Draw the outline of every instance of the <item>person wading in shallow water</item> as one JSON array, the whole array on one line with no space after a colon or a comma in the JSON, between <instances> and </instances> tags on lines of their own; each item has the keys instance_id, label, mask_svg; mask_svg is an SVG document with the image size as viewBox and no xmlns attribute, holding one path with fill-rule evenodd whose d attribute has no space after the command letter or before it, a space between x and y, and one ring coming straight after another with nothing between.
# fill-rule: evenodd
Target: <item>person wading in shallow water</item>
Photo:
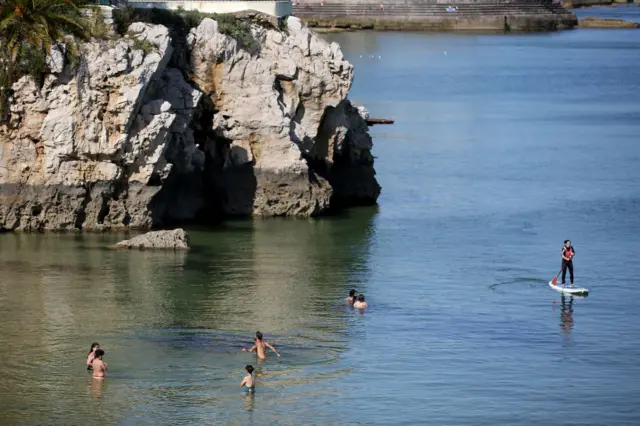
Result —
<instances>
[{"instance_id":1,"label":"person wading in shallow water","mask_svg":"<svg viewBox=\"0 0 640 426\"><path fill-rule=\"evenodd\" d=\"M248 375L245 376L240 384L241 387L243 387L244 391L248 393L255 393L255 379L253 375L253 373L254 369L252 365L248 365L244 368Z\"/></svg>"},{"instance_id":2,"label":"person wading in shallow water","mask_svg":"<svg viewBox=\"0 0 640 426\"><path fill-rule=\"evenodd\" d=\"M357 290L353 289L349 291L349 296L345 299L347 303L354 304L357 300L358 293Z\"/></svg>"},{"instance_id":3,"label":"person wading in shallow water","mask_svg":"<svg viewBox=\"0 0 640 426\"><path fill-rule=\"evenodd\" d=\"M93 369L92 364L94 360L95 356L95 352L99 349L100 349L100 345L96 342L93 342L91 346L86 362L87 370L91 370Z\"/></svg>"},{"instance_id":4,"label":"person wading in shallow water","mask_svg":"<svg viewBox=\"0 0 640 426\"><path fill-rule=\"evenodd\" d=\"M368 305L365 300L365 296L363 294L359 294L357 297L357 301L353 304L354 308L360 309L364 309L368 307Z\"/></svg>"},{"instance_id":5,"label":"person wading in shallow water","mask_svg":"<svg viewBox=\"0 0 640 426\"><path fill-rule=\"evenodd\" d=\"M272 351L279 357L281 356L277 351L272 345L267 342L263 340L263 333L257 330L256 334L255 343L253 347L247 350L246 348L242 348L242 351L247 352L251 352L256 351L258 358L262 359L266 359L266 348L268 348Z\"/></svg>"},{"instance_id":6,"label":"person wading in shallow water","mask_svg":"<svg viewBox=\"0 0 640 426\"><path fill-rule=\"evenodd\" d=\"M574 273L573 264L572 260L575 255L575 251L571 244L571 240L565 240L561 255L562 259L562 286L564 286L566 282L566 273L567 269L569 270L571 287L575 286L574 285Z\"/></svg>"},{"instance_id":7,"label":"person wading in shallow water","mask_svg":"<svg viewBox=\"0 0 640 426\"><path fill-rule=\"evenodd\" d=\"M98 349L95 353L95 357L93 363L93 378L100 379L104 379L106 375L108 368L107 364L101 359L105 353L102 349Z\"/></svg>"}]
</instances>

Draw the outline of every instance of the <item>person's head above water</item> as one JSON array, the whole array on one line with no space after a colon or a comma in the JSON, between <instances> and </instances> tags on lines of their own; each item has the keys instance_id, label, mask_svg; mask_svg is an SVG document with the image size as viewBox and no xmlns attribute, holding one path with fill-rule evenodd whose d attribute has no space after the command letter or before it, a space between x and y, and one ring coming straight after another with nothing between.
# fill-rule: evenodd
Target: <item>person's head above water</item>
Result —
<instances>
[{"instance_id":1,"label":"person's head above water","mask_svg":"<svg viewBox=\"0 0 640 426\"><path fill-rule=\"evenodd\" d=\"M263 333L259 331L257 331L256 334L256 339L258 340L262 340L263 338Z\"/></svg>"},{"instance_id":2,"label":"person's head above water","mask_svg":"<svg viewBox=\"0 0 640 426\"><path fill-rule=\"evenodd\" d=\"M567 239L567 240L564 241L564 246L568 248L571 246L571 241Z\"/></svg>"},{"instance_id":3,"label":"person's head above water","mask_svg":"<svg viewBox=\"0 0 640 426\"><path fill-rule=\"evenodd\" d=\"M363 294L359 294L357 298L357 301L360 302L364 302L365 300L365 296Z\"/></svg>"},{"instance_id":4,"label":"person's head above water","mask_svg":"<svg viewBox=\"0 0 640 426\"><path fill-rule=\"evenodd\" d=\"M90 349L89 354L93 352L94 350L99 349L99 343L95 342L91 344L91 348Z\"/></svg>"},{"instance_id":5,"label":"person's head above water","mask_svg":"<svg viewBox=\"0 0 640 426\"><path fill-rule=\"evenodd\" d=\"M250 374L252 374L254 370L253 366L251 365L246 365L245 370Z\"/></svg>"},{"instance_id":6,"label":"person's head above water","mask_svg":"<svg viewBox=\"0 0 640 426\"><path fill-rule=\"evenodd\" d=\"M357 290L353 289L352 288L349 292L349 297L351 298L355 298L358 294Z\"/></svg>"},{"instance_id":7,"label":"person's head above water","mask_svg":"<svg viewBox=\"0 0 640 426\"><path fill-rule=\"evenodd\" d=\"M97 349L99 350L96 350L95 354L95 358L101 359L100 358L106 353L101 349Z\"/></svg>"}]
</instances>

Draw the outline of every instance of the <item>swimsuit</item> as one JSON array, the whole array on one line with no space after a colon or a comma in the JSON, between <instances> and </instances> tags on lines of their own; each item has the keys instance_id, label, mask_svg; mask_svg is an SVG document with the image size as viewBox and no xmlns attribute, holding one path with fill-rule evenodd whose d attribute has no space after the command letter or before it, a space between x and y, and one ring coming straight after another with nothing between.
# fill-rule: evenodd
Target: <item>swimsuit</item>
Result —
<instances>
[{"instance_id":1,"label":"swimsuit","mask_svg":"<svg viewBox=\"0 0 640 426\"><path fill-rule=\"evenodd\" d=\"M255 393L255 386L249 387L245 385L244 384L243 390L244 388L244 392L251 393Z\"/></svg>"}]
</instances>

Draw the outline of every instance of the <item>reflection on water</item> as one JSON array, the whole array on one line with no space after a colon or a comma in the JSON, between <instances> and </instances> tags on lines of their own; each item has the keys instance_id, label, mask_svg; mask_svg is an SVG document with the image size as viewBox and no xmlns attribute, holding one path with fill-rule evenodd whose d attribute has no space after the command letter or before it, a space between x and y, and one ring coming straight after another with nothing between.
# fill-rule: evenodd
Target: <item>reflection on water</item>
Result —
<instances>
[{"instance_id":1,"label":"reflection on water","mask_svg":"<svg viewBox=\"0 0 640 426\"><path fill-rule=\"evenodd\" d=\"M255 394L250 392L248 392L243 396L244 400L244 407L245 411L250 412L254 411L255 398Z\"/></svg>"},{"instance_id":2,"label":"reflection on water","mask_svg":"<svg viewBox=\"0 0 640 426\"><path fill-rule=\"evenodd\" d=\"M89 381L89 391L91 395L95 400L99 400L102 396L106 385L105 386L106 381L102 379L96 379L90 376Z\"/></svg>"},{"instance_id":3,"label":"reflection on water","mask_svg":"<svg viewBox=\"0 0 640 426\"><path fill-rule=\"evenodd\" d=\"M260 404L293 404L297 391L313 395L319 384L341 375L335 372L340 354L346 349L350 318L339 303L354 281L365 281L375 208L351 211L350 217L321 220L275 220L232 222L217 232L189 231L193 248L190 252L111 251L104 248L124 235L102 234L0 235L0 312L4 312L0 336L0 417L12 425L26 419L36 422L79 422L94 418L96 408L104 411L106 423L130 418L132 409L142 422L160 419L188 406L226 407L236 401L245 364L257 366L259 393L266 395ZM83 365L88 343L100 341L110 370L106 381L88 379ZM283 355L258 362L254 354L241 353L240 346L250 344L256 330L262 330L267 338ZM212 414L181 412L183 420L202 421ZM241 399L247 413L253 410L253 397ZM280 400L283 389L292 399ZM99 405L87 404L86 395ZM162 401L171 403L166 407L157 407Z\"/></svg>"},{"instance_id":4,"label":"reflection on water","mask_svg":"<svg viewBox=\"0 0 640 426\"><path fill-rule=\"evenodd\" d=\"M570 296L561 295L561 326L563 333L567 339L573 328L574 324L573 313L573 304L574 298Z\"/></svg>"}]
</instances>

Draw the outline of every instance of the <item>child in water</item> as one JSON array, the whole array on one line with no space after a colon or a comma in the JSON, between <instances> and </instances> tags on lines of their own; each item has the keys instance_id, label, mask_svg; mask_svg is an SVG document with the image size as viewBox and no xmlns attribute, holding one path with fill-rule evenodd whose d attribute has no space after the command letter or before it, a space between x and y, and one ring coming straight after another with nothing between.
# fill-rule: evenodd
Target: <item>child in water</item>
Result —
<instances>
[{"instance_id":1,"label":"child in water","mask_svg":"<svg viewBox=\"0 0 640 426\"><path fill-rule=\"evenodd\" d=\"M258 358L262 359L262 360L266 359L266 348L268 348L272 351L279 357L280 355L277 351L272 345L267 342L263 340L263 333L257 330L256 334L255 343L253 347L248 350L246 348L242 348L242 351L247 352L251 352L256 351Z\"/></svg>"},{"instance_id":2,"label":"child in water","mask_svg":"<svg viewBox=\"0 0 640 426\"><path fill-rule=\"evenodd\" d=\"M243 387L244 391L248 393L255 393L255 379L253 375L253 373L254 369L252 365L247 365L245 368L247 375L245 376L240 384L241 387Z\"/></svg>"},{"instance_id":3,"label":"child in water","mask_svg":"<svg viewBox=\"0 0 640 426\"><path fill-rule=\"evenodd\" d=\"M357 297L357 301L353 304L354 308L360 309L364 309L368 307L368 305L365 301L365 297L363 294L359 294Z\"/></svg>"},{"instance_id":4,"label":"child in water","mask_svg":"<svg viewBox=\"0 0 640 426\"><path fill-rule=\"evenodd\" d=\"M100 349L100 345L96 342L93 342L91 346L86 362L87 368L87 370L92 370L93 368L92 364L93 364L94 359L96 350Z\"/></svg>"}]
</instances>

